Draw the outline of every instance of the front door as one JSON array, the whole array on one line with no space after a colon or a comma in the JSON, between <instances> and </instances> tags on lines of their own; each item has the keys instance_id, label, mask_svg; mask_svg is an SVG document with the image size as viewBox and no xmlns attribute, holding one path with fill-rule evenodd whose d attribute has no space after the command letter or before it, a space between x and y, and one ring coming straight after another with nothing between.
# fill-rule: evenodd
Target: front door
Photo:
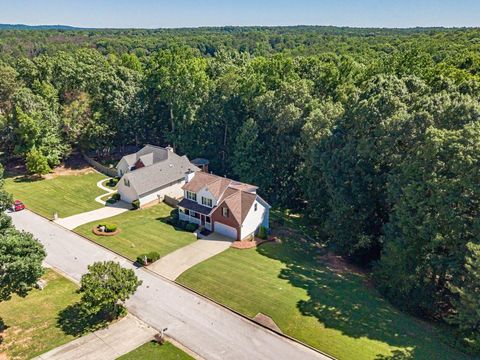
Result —
<instances>
[{"instance_id":1,"label":"front door","mask_svg":"<svg viewBox=\"0 0 480 360\"><path fill-rule=\"evenodd\" d=\"M205 226L205 215L200 215L201 222L201 226Z\"/></svg>"}]
</instances>

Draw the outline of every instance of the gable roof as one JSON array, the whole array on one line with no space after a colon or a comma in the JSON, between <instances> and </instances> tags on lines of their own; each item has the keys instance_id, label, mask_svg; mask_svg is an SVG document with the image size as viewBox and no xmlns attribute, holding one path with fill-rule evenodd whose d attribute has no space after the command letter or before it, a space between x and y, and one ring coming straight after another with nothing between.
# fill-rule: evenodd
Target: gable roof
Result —
<instances>
[{"instance_id":1,"label":"gable roof","mask_svg":"<svg viewBox=\"0 0 480 360\"><path fill-rule=\"evenodd\" d=\"M152 191L166 186L174 182L181 181L184 177L186 172L190 171L199 171L200 169L193 165L186 156L180 156L168 150L167 154L167 158L162 161L157 162L152 165L140 168L136 170L126 173L123 177L130 181L130 186L134 188L138 196L140 196Z\"/></svg>"},{"instance_id":2,"label":"gable roof","mask_svg":"<svg viewBox=\"0 0 480 360\"><path fill-rule=\"evenodd\" d=\"M227 196L219 203L218 208L222 207L222 204L224 204L229 208L232 215L239 224L242 224L251 208L257 197L257 193L244 192L246 191L231 189L234 191L229 195Z\"/></svg>"},{"instance_id":3,"label":"gable roof","mask_svg":"<svg viewBox=\"0 0 480 360\"><path fill-rule=\"evenodd\" d=\"M141 149L135 153L123 156L121 160L125 160L129 167L134 166L136 162L140 159L145 166L149 166L153 164L167 159L170 151L165 148L147 144Z\"/></svg>"},{"instance_id":4,"label":"gable roof","mask_svg":"<svg viewBox=\"0 0 480 360\"><path fill-rule=\"evenodd\" d=\"M224 204L229 208L232 215L239 224L242 224L246 217L255 200L260 197L256 194L257 187L249 184L243 183L223 177L202 172L196 172L191 180L183 186L183 189L188 191L197 192L204 188L208 189L215 198L219 199L218 205L210 210L211 214ZM191 206L190 202L184 199L179 205L189 208L195 211Z\"/></svg>"}]
</instances>

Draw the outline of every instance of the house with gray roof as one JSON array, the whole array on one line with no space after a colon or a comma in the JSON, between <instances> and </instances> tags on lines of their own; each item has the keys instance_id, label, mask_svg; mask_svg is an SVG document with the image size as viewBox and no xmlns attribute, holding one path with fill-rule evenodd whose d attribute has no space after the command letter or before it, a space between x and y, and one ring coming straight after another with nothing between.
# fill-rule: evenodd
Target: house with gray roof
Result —
<instances>
[{"instance_id":1,"label":"house with gray roof","mask_svg":"<svg viewBox=\"0 0 480 360\"><path fill-rule=\"evenodd\" d=\"M136 153L124 156L119 162L117 166L118 173L121 178L118 187L118 191L123 201L130 203L135 200L139 200L141 207L151 203L162 201L166 195L173 198L180 198L184 195L182 187L185 183L185 174L201 170L190 162L186 156L180 156L174 152L172 148L168 147L165 148L151 145L147 145Z\"/></svg>"}]
</instances>

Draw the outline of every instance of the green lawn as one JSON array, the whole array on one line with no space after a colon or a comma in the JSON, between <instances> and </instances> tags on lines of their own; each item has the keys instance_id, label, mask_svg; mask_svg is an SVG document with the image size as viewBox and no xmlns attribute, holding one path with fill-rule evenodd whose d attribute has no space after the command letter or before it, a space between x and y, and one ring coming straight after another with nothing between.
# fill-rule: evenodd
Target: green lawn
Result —
<instances>
[{"instance_id":1,"label":"green lawn","mask_svg":"<svg viewBox=\"0 0 480 360\"><path fill-rule=\"evenodd\" d=\"M260 312L270 316L285 333L294 337L340 359L468 359L469 357L453 349L441 342L434 326L423 322L397 310L381 297L373 287L369 286L365 275L333 271L320 262L306 261L299 251L289 244L290 239L280 244L264 244L257 249L243 250L230 249L190 269L179 277L177 281L206 295L236 310L249 317L253 317Z\"/></svg>"},{"instance_id":2,"label":"green lawn","mask_svg":"<svg viewBox=\"0 0 480 360\"><path fill-rule=\"evenodd\" d=\"M78 300L79 296L76 292L77 286L73 283L52 270L48 270L43 278L49 281L43 290L32 290L24 299L14 295L9 301L0 302L0 327L2 323L5 329L3 333L3 342L0 340L0 354L6 354L9 359L29 359L74 339L74 335L69 335L58 326L58 318L64 309L67 308Z\"/></svg>"},{"instance_id":3,"label":"green lawn","mask_svg":"<svg viewBox=\"0 0 480 360\"><path fill-rule=\"evenodd\" d=\"M95 197L99 196L105 192L96 186L97 182L106 176L95 172L90 174L61 176L51 179L29 180L23 177L9 178L6 179L5 188L8 192L12 193L15 199L19 199L24 202L27 207L36 212L48 218L53 218L53 213L57 212L60 217L65 217L92 210L102 207L102 205L94 201Z\"/></svg>"},{"instance_id":4,"label":"green lawn","mask_svg":"<svg viewBox=\"0 0 480 360\"><path fill-rule=\"evenodd\" d=\"M189 360L193 358L188 355L181 350L177 348L173 345L171 343L167 342L162 345L156 344L158 343L152 341L143 345L129 353L118 358L118 360L136 360L140 359L145 360Z\"/></svg>"},{"instance_id":5,"label":"green lawn","mask_svg":"<svg viewBox=\"0 0 480 360\"><path fill-rule=\"evenodd\" d=\"M120 229L120 234L109 237L96 236L91 229L99 223L94 222L83 225L75 229L74 231L96 242L113 250L134 261L139 254L156 251L163 256L179 248L187 245L196 240L195 236L191 233L179 230L165 223L172 209L163 203L144 209L130 211L101 221L116 224Z\"/></svg>"}]
</instances>

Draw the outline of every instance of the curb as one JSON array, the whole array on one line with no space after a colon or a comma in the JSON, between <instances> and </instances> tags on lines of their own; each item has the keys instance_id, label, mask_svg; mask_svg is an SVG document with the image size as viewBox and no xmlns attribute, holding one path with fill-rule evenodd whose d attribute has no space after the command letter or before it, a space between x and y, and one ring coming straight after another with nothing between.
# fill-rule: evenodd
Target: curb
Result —
<instances>
[{"instance_id":1,"label":"curb","mask_svg":"<svg viewBox=\"0 0 480 360\"><path fill-rule=\"evenodd\" d=\"M336 358L297 339L285 334L272 329L254 321L250 318L235 310L225 305L220 303L213 299L196 291L176 281L173 281L153 271L146 267L141 266L139 267L135 266L135 261L124 256L115 251L110 249L105 246L94 241L72 230L68 229L41 215L29 209L25 209L45 219L59 227L68 231L102 248L131 263L134 267L141 268L149 273L183 289L195 295L205 299L214 304L235 314L246 321L262 328L276 335L296 343L333 360L337 360Z\"/></svg>"}]
</instances>

